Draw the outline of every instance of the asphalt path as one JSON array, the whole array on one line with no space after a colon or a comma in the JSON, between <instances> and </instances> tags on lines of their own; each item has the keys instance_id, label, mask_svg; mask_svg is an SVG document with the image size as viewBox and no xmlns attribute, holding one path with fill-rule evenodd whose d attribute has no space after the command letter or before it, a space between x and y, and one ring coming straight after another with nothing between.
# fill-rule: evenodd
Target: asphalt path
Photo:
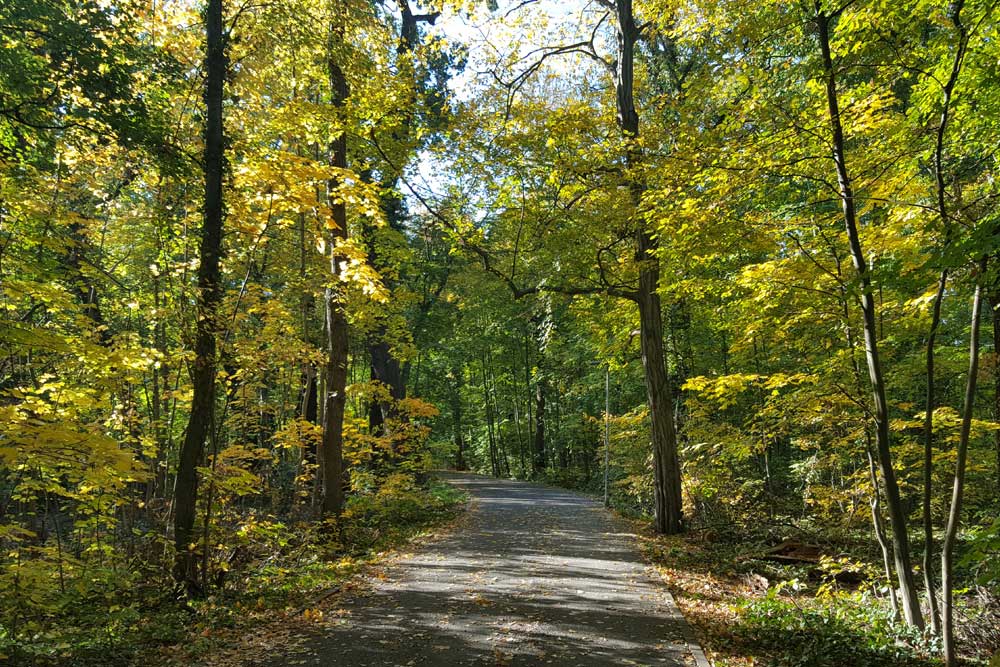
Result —
<instances>
[{"instance_id":1,"label":"asphalt path","mask_svg":"<svg viewBox=\"0 0 1000 667\"><path fill-rule=\"evenodd\" d=\"M471 495L470 513L452 533L416 548L414 553L389 565L363 592L340 599L337 620L294 643L294 648L267 661L275 667L297 665L368 667L415 666L547 665L586 667L613 665L708 665L665 586L642 561L627 526L589 497L545 486L459 473L440 473L443 478Z\"/></svg>"}]
</instances>

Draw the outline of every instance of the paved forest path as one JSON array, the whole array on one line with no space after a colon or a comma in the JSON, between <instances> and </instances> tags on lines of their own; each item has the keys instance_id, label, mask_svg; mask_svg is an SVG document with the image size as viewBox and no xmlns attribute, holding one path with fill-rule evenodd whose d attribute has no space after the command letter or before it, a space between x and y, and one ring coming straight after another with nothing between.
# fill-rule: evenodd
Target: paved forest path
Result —
<instances>
[{"instance_id":1,"label":"paved forest path","mask_svg":"<svg viewBox=\"0 0 1000 667\"><path fill-rule=\"evenodd\" d=\"M272 656L272 666L309 665L357 667L449 665L552 665L565 667L608 665L707 665L699 649L689 644L691 634L667 590L643 564L626 528L593 500L574 493L532 484L457 473L440 473L443 478L471 494L470 516L453 533L418 548L415 554L388 565L385 580L376 579L367 594L344 598L338 623L302 640L289 654Z\"/></svg>"}]
</instances>

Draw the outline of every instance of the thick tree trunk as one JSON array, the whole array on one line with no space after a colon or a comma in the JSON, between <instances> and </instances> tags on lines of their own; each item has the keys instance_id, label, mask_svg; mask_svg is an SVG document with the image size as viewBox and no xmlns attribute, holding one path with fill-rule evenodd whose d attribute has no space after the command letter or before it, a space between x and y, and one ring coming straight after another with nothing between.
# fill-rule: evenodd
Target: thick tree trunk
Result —
<instances>
[{"instance_id":1,"label":"thick tree trunk","mask_svg":"<svg viewBox=\"0 0 1000 667\"><path fill-rule=\"evenodd\" d=\"M413 93L401 106L403 113L402 121L394 137L398 143L409 143L413 134L413 115L411 111L419 83L416 79L414 69L410 60L419 41L419 23L433 24L439 14L414 14L407 0L400 0L398 4L400 11L400 37L396 50L401 59L399 75L409 77ZM380 381L388 385L393 399L398 400L406 397L405 380L401 362L393 356L386 339L387 329L384 323L378 326L369 344L369 352L371 364L371 379ZM401 230L405 211L402 198L395 193L401 174L397 173L388 173L382 184L390 193L382 198L382 209L391 228ZM370 432L376 435L383 432L385 421L391 416L392 406L384 401L370 406L369 419ZM381 271L384 265L372 246L369 255L372 266Z\"/></svg>"},{"instance_id":2,"label":"thick tree trunk","mask_svg":"<svg viewBox=\"0 0 1000 667\"><path fill-rule=\"evenodd\" d=\"M879 466L885 486L887 510L892 533L894 562L900 588L900 600L907 624L923 629L923 620L911 566L908 532L892 457L889 432L889 419L886 391L878 345L877 313L866 258L860 243L852 183L846 167L846 151L840 115L835 73L830 48L830 15L818 14L815 19L826 86L826 96L831 134L844 222L849 241L852 260L862 290L861 301L866 358L874 405L876 445Z\"/></svg>"},{"instance_id":3,"label":"thick tree trunk","mask_svg":"<svg viewBox=\"0 0 1000 667\"><path fill-rule=\"evenodd\" d=\"M655 526L657 533L676 534L683 530L681 479L673 417L673 400L663 354L663 338L660 301L653 286L658 279L658 270L653 276L647 268L640 276L640 281L648 284L645 290L640 285L640 344L645 375L653 444Z\"/></svg>"},{"instance_id":4,"label":"thick tree trunk","mask_svg":"<svg viewBox=\"0 0 1000 667\"><path fill-rule=\"evenodd\" d=\"M224 210L223 194L224 160L223 98L226 63L222 0L208 0L206 11L206 85L204 95L206 115L204 162L205 199L198 274L198 293L195 354L192 370L193 393L190 417L179 459L175 487L174 529L175 545L174 577L192 593L198 591L197 558L192 546L196 540L193 532L197 507L197 468L203 456L205 443L213 424L215 394L217 310L222 298L220 266Z\"/></svg>"},{"instance_id":5,"label":"thick tree trunk","mask_svg":"<svg viewBox=\"0 0 1000 667\"><path fill-rule=\"evenodd\" d=\"M640 263L638 292L636 296L640 319L640 340L650 416L653 453L655 530L660 533L673 534L683 531L681 476L675 428L673 420L674 402L666 369L661 307L659 293L659 269L656 239L649 232L638 214L643 188L640 176L634 172L641 168L642 156L634 142L639 136L639 118L633 97L635 45L641 35L634 18L632 0L618 0L616 32L618 51L615 87L619 127L628 145L625 156L629 173L629 187L636 231L637 259Z\"/></svg>"},{"instance_id":6,"label":"thick tree trunk","mask_svg":"<svg viewBox=\"0 0 1000 667\"><path fill-rule=\"evenodd\" d=\"M954 634L953 603L953 553L961 517L967 457L975 397L978 369L980 320L983 288L981 281L985 279L986 259L980 262L973 302L969 350L969 366L962 412L962 421L956 455L956 463L950 509L942 547L941 566L942 588L942 636L946 665L950 667L957 665L957 657Z\"/></svg>"},{"instance_id":7,"label":"thick tree trunk","mask_svg":"<svg viewBox=\"0 0 1000 667\"><path fill-rule=\"evenodd\" d=\"M325 392L322 449L324 489L322 503L323 515L338 515L342 509L344 500L343 459L343 426L346 403L346 389L348 370L348 326L343 295L340 285L341 264L344 260L339 245L348 238L346 207L337 192L340 182L335 180L328 183L328 195L334 227L329 233L331 285L325 289L325 309L327 358L325 372ZM349 94L347 82L342 70L333 57L331 48L328 64L328 71L332 105L338 109L342 108ZM347 168L347 151L346 134L341 133L329 145L329 162L331 166L343 169ZM330 28L332 41L335 28Z\"/></svg>"},{"instance_id":8,"label":"thick tree trunk","mask_svg":"<svg viewBox=\"0 0 1000 667\"><path fill-rule=\"evenodd\" d=\"M386 337L386 330L385 326L380 326L369 343L368 347L370 362L370 379L384 384L388 387L392 399L397 401L406 397L402 371L399 361L392 356ZM374 435L380 435L384 433L384 424L393 414L393 407L392 402L384 401L374 401L369 407L369 431Z\"/></svg>"}]
</instances>

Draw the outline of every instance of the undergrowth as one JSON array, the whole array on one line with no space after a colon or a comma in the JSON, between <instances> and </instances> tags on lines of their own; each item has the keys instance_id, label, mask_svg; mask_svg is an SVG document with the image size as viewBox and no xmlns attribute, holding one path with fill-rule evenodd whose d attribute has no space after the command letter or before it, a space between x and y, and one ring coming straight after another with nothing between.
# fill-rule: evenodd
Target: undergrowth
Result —
<instances>
[{"instance_id":1,"label":"undergrowth","mask_svg":"<svg viewBox=\"0 0 1000 667\"><path fill-rule=\"evenodd\" d=\"M49 614L17 629L0 625L0 662L27 667L124 667L140 663L188 665L205 658L255 627L282 616L309 612L309 605L394 548L458 515L466 495L443 482L431 481L424 489L402 478L383 485L376 491L350 498L338 523L287 522L273 516L247 512L229 526L231 554L213 574L212 594L200 599L178 598L163 562L121 572L120 585L83 595L73 590L71 603L54 607Z\"/></svg>"}]
</instances>

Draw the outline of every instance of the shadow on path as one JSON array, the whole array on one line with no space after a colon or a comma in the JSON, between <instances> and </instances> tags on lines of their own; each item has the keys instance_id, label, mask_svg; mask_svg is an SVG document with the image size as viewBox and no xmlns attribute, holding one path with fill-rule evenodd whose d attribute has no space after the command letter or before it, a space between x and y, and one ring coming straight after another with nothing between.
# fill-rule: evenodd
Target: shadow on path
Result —
<instances>
[{"instance_id":1,"label":"shadow on path","mask_svg":"<svg viewBox=\"0 0 1000 667\"><path fill-rule=\"evenodd\" d=\"M626 528L593 500L565 491L530 484L457 473L439 473L448 482L468 492L472 498L471 516L463 527L447 537L418 548L417 553L388 567L386 580L375 580L369 592L342 600L340 613L285 655L271 657L270 666L311 665L356 667L430 665L546 665L591 667L601 665L698 665L688 643L689 630L664 586L657 582L642 562Z\"/></svg>"}]
</instances>

